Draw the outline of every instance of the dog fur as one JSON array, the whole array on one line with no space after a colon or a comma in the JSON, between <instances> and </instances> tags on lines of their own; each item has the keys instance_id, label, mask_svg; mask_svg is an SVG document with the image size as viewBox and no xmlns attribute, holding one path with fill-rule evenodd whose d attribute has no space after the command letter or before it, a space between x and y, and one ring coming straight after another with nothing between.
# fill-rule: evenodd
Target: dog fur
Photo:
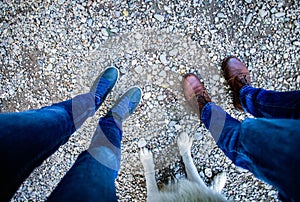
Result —
<instances>
[{"instance_id":1,"label":"dog fur","mask_svg":"<svg viewBox=\"0 0 300 202\"><path fill-rule=\"evenodd\" d=\"M194 164L191 155L191 148L193 139L188 136L188 135L184 133L179 136L177 140L177 144L185 166L187 177L187 179L179 180L179 182L166 186L166 190L159 190L155 178L155 169L152 152L146 148L142 148L140 152L140 158L144 168L146 181L147 193L147 201L151 202L153 201L166 202L170 201L191 202L213 202L228 201L220 193L225 185L226 179L226 174L222 173L216 176L213 181L211 187L207 187L204 182L200 177Z\"/></svg>"}]
</instances>

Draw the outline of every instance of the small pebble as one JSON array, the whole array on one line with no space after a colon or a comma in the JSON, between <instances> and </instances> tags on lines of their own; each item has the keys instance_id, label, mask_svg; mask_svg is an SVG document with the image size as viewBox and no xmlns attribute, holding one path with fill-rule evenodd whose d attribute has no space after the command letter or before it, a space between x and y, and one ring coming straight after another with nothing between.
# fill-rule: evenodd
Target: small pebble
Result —
<instances>
[{"instance_id":1,"label":"small pebble","mask_svg":"<svg viewBox=\"0 0 300 202\"><path fill-rule=\"evenodd\" d=\"M214 74L212 78L214 79L212 80L219 81L220 77L218 74L215 74L215 76Z\"/></svg>"},{"instance_id":2,"label":"small pebble","mask_svg":"<svg viewBox=\"0 0 300 202\"><path fill-rule=\"evenodd\" d=\"M256 53L256 49L255 48L251 48L250 50L250 54L255 54Z\"/></svg>"},{"instance_id":3,"label":"small pebble","mask_svg":"<svg viewBox=\"0 0 300 202\"><path fill-rule=\"evenodd\" d=\"M250 15L249 13L246 19L245 24L247 27L250 23L252 19L253 15L251 12Z\"/></svg>"},{"instance_id":4,"label":"small pebble","mask_svg":"<svg viewBox=\"0 0 300 202\"><path fill-rule=\"evenodd\" d=\"M158 97L157 95L157 100L160 101L161 101L165 98L164 97L163 95L159 95Z\"/></svg>"},{"instance_id":5,"label":"small pebble","mask_svg":"<svg viewBox=\"0 0 300 202\"><path fill-rule=\"evenodd\" d=\"M126 18L127 16L128 18L129 14L127 10L123 10L122 13Z\"/></svg>"},{"instance_id":6,"label":"small pebble","mask_svg":"<svg viewBox=\"0 0 300 202\"><path fill-rule=\"evenodd\" d=\"M142 66L139 65L134 69L136 73L140 74L144 71L143 70Z\"/></svg>"},{"instance_id":7,"label":"small pebble","mask_svg":"<svg viewBox=\"0 0 300 202\"><path fill-rule=\"evenodd\" d=\"M138 63L137 60L133 59L135 60L132 60L131 65L132 66L134 66Z\"/></svg>"},{"instance_id":8,"label":"small pebble","mask_svg":"<svg viewBox=\"0 0 300 202\"><path fill-rule=\"evenodd\" d=\"M161 22L165 21L164 20L164 16L163 15L155 14L154 13L154 18Z\"/></svg>"},{"instance_id":9,"label":"small pebble","mask_svg":"<svg viewBox=\"0 0 300 202\"><path fill-rule=\"evenodd\" d=\"M166 65L170 62L167 61L166 54L161 54L160 57L159 57L162 64Z\"/></svg>"},{"instance_id":10,"label":"small pebble","mask_svg":"<svg viewBox=\"0 0 300 202\"><path fill-rule=\"evenodd\" d=\"M147 92L143 94L143 98L146 100L150 98L151 96L151 92Z\"/></svg>"},{"instance_id":11,"label":"small pebble","mask_svg":"<svg viewBox=\"0 0 300 202\"><path fill-rule=\"evenodd\" d=\"M166 77L167 76L166 71L162 70L159 74L159 76L164 77Z\"/></svg>"},{"instance_id":12,"label":"small pebble","mask_svg":"<svg viewBox=\"0 0 300 202\"><path fill-rule=\"evenodd\" d=\"M217 16L219 18L226 18L227 16L223 13L218 13Z\"/></svg>"},{"instance_id":13,"label":"small pebble","mask_svg":"<svg viewBox=\"0 0 300 202\"><path fill-rule=\"evenodd\" d=\"M265 10L264 9L260 9L259 11L259 15L263 18L269 13Z\"/></svg>"},{"instance_id":14,"label":"small pebble","mask_svg":"<svg viewBox=\"0 0 300 202\"><path fill-rule=\"evenodd\" d=\"M300 41L294 41L293 44L294 45L296 46L300 46Z\"/></svg>"},{"instance_id":15,"label":"small pebble","mask_svg":"<svg viewBox=\"0 0 300 202\"><path fill-rule=\"evenodd\" d=\"M176 49L172 49L169 53L170 56L176 56L178 54L178 50Z\"/></svg>"},{"instance_id":16,"label":"small pebble","mask_svg":"<svg viewBox=\"0 0 300 202\"><path fill-rule=\"evenodd\" d=\"M285 16L285 13L283 12L278 12L280 13L275 13L275 17L279 18Z\"/></svg>"},{"instance_id":17,"label":"small pebble","mask_svg":"<svg viewBox=\"0 0 300 202\"><path fill-rule=\"evenodd\" d=\"M139 33L136 33L134 36L134 38L139 40L143 38L143 35Z\"/></svg>"},{"instance_id":18,"label":"small pebble","mask_svg":"<svg viewBox=\"0 0 300 202\"><path fill-rule=\"evenodd\" d=\"M109 35L109 34L106 28L102 28L101 31L102 35L106 37L110 36Z\"/></svg>"},{"instance_id":19,"label":"small pebble","mask_svg":"<svg viewBox=\"0 0 300 202\"><path fill-rule=\"evenodd\" d=\"M37 46L39 50L42 50L44 46L45 45L41 42L38 42Z\"/></svg>"},{"instance_id":20,"label":"small pebble","mask_svg":"<svg viewBox=\"0 0 300 202\"><path fill-rule=\"evenodd\" d=\"M65 3L65 0L58 0L57 3L61 5Z\"/></svg>"},{"instance_id":21,"label":"small pebble","mask_svg":"<svg viewBox=\"0 0 300 202\"><path fill-rule=\"evenodd\" d=\"M139 148L145 147L147 144L146 140L143 138L139 139L139 140L137 144Z\"/></svg>"},{"instance_id":22,"label":"small pebble","mask_svg":"<svg viewBox=\"0 0 300 202\"><path fill-rule=\"evenodd\" d=\"M205 176L209 178L213 177L212 176L212 170L210 168L206 168L204 171Z\"/></svg>"}]
</instances>

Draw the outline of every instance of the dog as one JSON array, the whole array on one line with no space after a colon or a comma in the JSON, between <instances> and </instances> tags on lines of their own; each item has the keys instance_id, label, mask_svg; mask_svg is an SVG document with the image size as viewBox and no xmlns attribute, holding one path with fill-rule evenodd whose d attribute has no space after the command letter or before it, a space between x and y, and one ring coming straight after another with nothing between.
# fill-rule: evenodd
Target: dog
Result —
<instances>
[{"instance_id":1,"label":"dog","mask_svg":"<svg viewBox=\"0 0 300 202\"><path fill-rule=\"evenodd\" d=\"M221 195L221 192L226 182L226 175L224 172L215 176L213 180L212 184L209 188L200 177L194 164L191 155L191 149L193 138L189 137L186 133L182 133L177 139L177 144L184 163L187 176L187 179L182 179L177 182L170 185L166 186L165 190L159 190L155 178L155 167L152 152L145 147L140 149L140 159L144 168L145 176L146 180L147 194L147 201L150 202L154 201L165 202L171 201L190 202L214 202L227 201L224 196Z\"/></svg>"}]
</instances>

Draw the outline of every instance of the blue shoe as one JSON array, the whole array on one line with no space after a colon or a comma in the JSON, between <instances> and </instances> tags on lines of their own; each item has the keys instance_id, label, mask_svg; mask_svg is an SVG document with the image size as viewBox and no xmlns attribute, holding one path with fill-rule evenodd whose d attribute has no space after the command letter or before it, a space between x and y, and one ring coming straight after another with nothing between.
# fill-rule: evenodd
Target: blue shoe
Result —
<instances>
[{"instance_id":1,"label":"blue shoe","mask_svg":"<svg viewBox=\"0 0 300 202\"><path fill-rule=\"evenodd\" d=\"M142 96L142 90L138 87L132 87L124 93L121 97L109 111L106 116L113 116L116 121L117 119L120 124L124 121L135 111L139 104Z\"/></svg>"},{"instance_id":2,"label":"blue shoe","mask_svg":"<svg viewBox=\"0 0 300 202\"><path fill-rule=\"evenodd\" d=\"M109 94L116 83L118 79L119 75L119 72L117 68L113 67L108 67L100 74L94 82L93 86L91 88L90 92L96 93L95 94L95 109L97 110L106 98L108 94Z\"/></svg>"}]
</instances>

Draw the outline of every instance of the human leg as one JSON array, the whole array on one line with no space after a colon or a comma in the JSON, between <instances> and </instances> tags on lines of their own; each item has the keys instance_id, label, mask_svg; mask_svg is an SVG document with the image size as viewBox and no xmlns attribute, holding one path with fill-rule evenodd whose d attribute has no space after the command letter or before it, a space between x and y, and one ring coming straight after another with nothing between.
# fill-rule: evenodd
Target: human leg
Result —
<instances>
[{"instance_id":1,"label":"human leg","mask_svg":"<svg viewBox=\"0 0 300 202\"><path fill-rule=\"evenodd\" d=\"M77 200L84 201L117 201L116 195L116 191L114 182L116 178L120 164L121 152L120 143L121 145L122 129L117 127L113 117L102 117L99 121L92 143L93 145L97 141L97 146L90 148L86 151L84 151L80 154L72 167L63 178L47 200L50 201L72 201Z\"/></svg>"},{"instance_id":2,"label":"human leg","mask_svg":"<svg viewBox=\"0 0 300 202\"><path fill-rule=\"evenodd\" d=\"M87 151L82 152L72 167L64 177L53 192L48 199L48 201L70 201L76 199L76 200L93 201L117 201L115 186L114 182L117 176L120 165L121 151L122 127L122 122L134 112L140 101L142 93L139 88L134 87L129 90L119 99L111 110L104 117L100 118L97 128Z\"/></svg>"},{"instance_id":3,"label":"human leg","mask_svg":"<svg viewBox=\"0 0 300 202\"><path fill-rule=\"evenodd\" d=\"M240 98L241 104L246 111L256 117L275 118L287 118L300 119L300 91L278 92L269 90L265 90L261 88L254 88L250 86L246 86L241 89L240 94Z\"/></svg>"},{"instance_id":4,"label":"human leg","mask_svg":"<svg viewBox=\"0 0 300 202\"><path fill-rule=\"evenodd\" d=\"M0 198L4 200L9 200L13 195L23 181L28 177L35 167L39 166L43 161L57 150L62 144L66 143L72 133L83 124L86 119L94 114L114 85L118 77L118 71L114 68L109 68L104 72L99 80L95 91L79 95L69 100L36 110L31 110L18 113L4 113L0 114L0 157L1 161L6 163L1 165L0 170Z\"/></svg>"},{"instance_id":5,"label":"human leg","mask_svg":"<svg viewBox=\"0 0 300 202\"><path fill-rule=\"evenodd\" d=\"M234 106L240 110L244 110L250 113L256 117L275 118L292 118L296 119L300 118L300 91L280 92L273 91L269 90L265 90L261 88L255 88L251 86L250 77L249 71L243 63L236 57L230 56L224 60L222 64L222 68L224 72L224 76L227 81L233 92L233 102Z\"/></svg>"},{"instance_id":6,"label":"human leg","mask_svg":"<svg viewBox=\"0 0 300 202\"><path fill-rule=\"evenodd\" d=\"M300 195L297 189L300 185L300 157L299 153L300 149L300 128L298 127L300 120L290 119L269 119L263 118L251 119L247 119L241 123L230 116L218 106L212 103L208 103L202 110L201 119L204 124L210 131L213 137L219 137L216 142L220 149L224 152L226 156L230 158L235 165L242 167L250 171L258 178L276 187L281 195L285 198L292 199L296 201L300 200ZM225 115L225 120L219 119ZM223 130L219 129L223 124ZM217 127L213 125L218 125Z\"/></svg>"}]
</instances>

